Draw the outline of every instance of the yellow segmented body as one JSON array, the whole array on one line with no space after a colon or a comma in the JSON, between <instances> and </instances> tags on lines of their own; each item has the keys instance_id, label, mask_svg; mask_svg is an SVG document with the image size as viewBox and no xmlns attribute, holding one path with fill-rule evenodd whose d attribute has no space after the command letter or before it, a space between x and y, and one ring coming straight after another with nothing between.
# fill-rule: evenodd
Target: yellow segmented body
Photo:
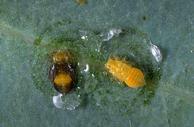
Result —
<instances>
[{"instance_id":1,"label":"yellow segmented body","mask_svg":"<svg viewBox=\"0 0 194 127\"><path fill-rule=\"evenodd\" d=\"M119 80L126 83L127 85L128 86L132 88L137 88L141 86L145 85L145 81L143 72L139 69L134 67L131 65L126 63L126 62L116 59L109 58L106 64L105 65L105 66L111 74Z\"/></svg>"}]
</instances>

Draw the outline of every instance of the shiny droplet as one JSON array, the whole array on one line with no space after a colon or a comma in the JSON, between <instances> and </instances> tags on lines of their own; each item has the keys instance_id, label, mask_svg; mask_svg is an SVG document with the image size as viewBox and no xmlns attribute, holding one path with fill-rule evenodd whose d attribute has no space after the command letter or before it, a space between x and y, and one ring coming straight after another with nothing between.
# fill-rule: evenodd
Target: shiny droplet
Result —
<instances>
[{"instance_id":1,"label":"shiny droplet","mask_svg":"<svg viewBox=\"0 0 194 127\"><path fill-rule=\"evenodd\" d=\"M79 94L77 95L76 93L66 94L62 95L64 94L59 93L57 96L53 96L53 103L56 108L68 110L75 110L80 104L82 100L81 99Z\"/></svg>"},{"instance_id":2,"label":"shiny droplet","mask_svg":"<svg viewBox=\"0 0 194 127\"><path fill-rule=\"evenodd\" d=\"M88 40L87 31L81 30L79 30L80 35L82 40Z\"/></svg>"},{"instance_id":3,"label":"shiny droplet","mask_svg":"<svg viewBox=\"0 0 194 127\"><path fill-rule=\"evenodd\" d=\"M85 63L86 62L80 62L82 63L78 63L78 65L80 69L80 71L82 74L85 73L89 72L90 68L89 64Z\"/></svg>"},{"instance_id":4,"label":"shiny droplet","mask_svg":"<svg viewBox=\"0 0 194 127\"><path fill-rule=\"evenodd\" d=\"M103 37L103 41L108 41L114 37L114 36L118 36L122 31L121 29L112 28L114 29L110 29L107 33L102 34L101 37Z\"/></svg>"},{"instance_id":5,"label":"shiny droplet","mask_svg":"<svg viewBox=\"0 0 194 127\"><path fill-rule=\"evenodd\" d=\"M63 102L61 98L63 95L61 94L56 95L58 96L53 96L53 104L54 104L56 108L62 108L64 103Z\"/></svg>"},{"instance_id":6,"label":"shiny droplet","mask_svg":"<svg viewBox=\"0 0 194 127\"><path fill-rule=\"evenodd\" d=\"M88 72L89 70L89 65L87 63L84 70L84 72Z\"/></svg>"}]
</instances>

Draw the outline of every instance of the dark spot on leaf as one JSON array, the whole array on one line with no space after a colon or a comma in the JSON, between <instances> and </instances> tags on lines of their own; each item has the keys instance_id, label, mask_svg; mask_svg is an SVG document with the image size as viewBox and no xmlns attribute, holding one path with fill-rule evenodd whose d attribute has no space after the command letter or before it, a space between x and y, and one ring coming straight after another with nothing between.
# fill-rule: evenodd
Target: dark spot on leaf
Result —
<instances>
[{"instance_id":1,"label":"dark spot on leaf","mask_svg":"<svg viewBox=\"0 0 194 127\"><path fill-rule=\"evenodd\" d=\"M142 16L142 18L145 22L147 19L147 17L146 16Z\"/></svg>"}]
</instances>

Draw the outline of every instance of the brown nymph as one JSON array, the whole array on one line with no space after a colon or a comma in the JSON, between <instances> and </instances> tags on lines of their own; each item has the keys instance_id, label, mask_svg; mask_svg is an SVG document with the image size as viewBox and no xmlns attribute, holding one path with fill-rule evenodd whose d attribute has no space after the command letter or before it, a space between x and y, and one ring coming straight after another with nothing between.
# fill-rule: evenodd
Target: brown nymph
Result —
<instances>
[{"instance_id":1,"label":"brown nymph","mask_svg":"<svg viewBox=\"0 0 194 127\"><path fill-rule=\"evenodd\" d=\"M62 93L66 93L70 92L75 85L76 84L76 80L75 67L72 62L72 55L68 52L70 51L57 51L52 54L52 64L49 71L49 78L53 84L54 88L59 92Z\"/></svg>"}]
</instances>

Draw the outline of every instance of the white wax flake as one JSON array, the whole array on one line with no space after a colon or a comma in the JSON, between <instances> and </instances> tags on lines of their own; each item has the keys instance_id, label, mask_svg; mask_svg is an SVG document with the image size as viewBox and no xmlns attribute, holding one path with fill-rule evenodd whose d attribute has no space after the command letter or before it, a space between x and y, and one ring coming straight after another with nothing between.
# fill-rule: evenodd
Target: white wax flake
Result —
<instances>
[{"instance_id":1,"label":"white wax flake","mask_svg":"<svg viewBox=\"0 0 194 127\"><path fill-rule=\"evenodd\" d=\"M54 70L55 66L53 65L51 69Z\"/></svg>"},{"instance_id":2,"label":"white wax flake","mask_svg":"<svg viewBox=\"0 0 194 127\"><path fill-rule=\"evenodd\" d=\"M161 62L162 60L162 55L159 48L155 45L150 42L150 50L152 54L157 62Z\"/></svg>"},{"instance_id":3,"label":"white wax flake","mask_svg":"<svg viewBox=\"0 0 194 127\"><path fill-rule=\"evenodd\" d=\"M89 70L89 65L87 63L85 68L84 71L84 72L88 72Z\"/></svg>"},{"instance_id":4,"label":"white wax flake","mask_svg":"<svg viewBox=\"0 0 194 127\"><path fill-rule=\"evenodd\" d=\"M77 65L80 66L81 69L81 73L85 73L89 72L90 67L89 64L84 64L86 63L82 64L84 63Z\"/></svg>"},{"instance_id":5,"label":"white wax flake","mask_svg":"<svg viewBox=\"0 0 194 127\"><path fill-rule=\"evenodd\" d=\"M114 37L114 36L118 36L122 31L121 29L112 28L114 29L111 29L108 31L109 32L104 35L100 35L102 36L106 37L102 40L104 41L108 41Z\"/></svg>"},{"instance_id":6,"label":"white wax flake","mask_svg":"<svg viewBox=\"0 0 194 127\"><path fill-rule=\"evenodd\" d=\"M85 40L89 37L85 36L81 36L82 41L83 40Z\"/></svg>"},{"instance_id":7,"label":"white wax flake","mask_svg":"<svg viewBox=\"0 0 194 127\"><path fill-rule=\"evenodd\" d=\"M80 34L82 40L88 40L87 31L81 30L79 30Z\"/></svg>"},{"instance_id":8,"label":"white wax flake","mask_svg":"<svg viewBox=\"0 0 194 127\"><path fill-rule=\"evenodd\" d=\"M56 108L63 108L64 103L63 102L61 97L64 95L60 94L56 95L58 96L53 96L53 104L54 104Z\"/></svg>"}]
</instances>

